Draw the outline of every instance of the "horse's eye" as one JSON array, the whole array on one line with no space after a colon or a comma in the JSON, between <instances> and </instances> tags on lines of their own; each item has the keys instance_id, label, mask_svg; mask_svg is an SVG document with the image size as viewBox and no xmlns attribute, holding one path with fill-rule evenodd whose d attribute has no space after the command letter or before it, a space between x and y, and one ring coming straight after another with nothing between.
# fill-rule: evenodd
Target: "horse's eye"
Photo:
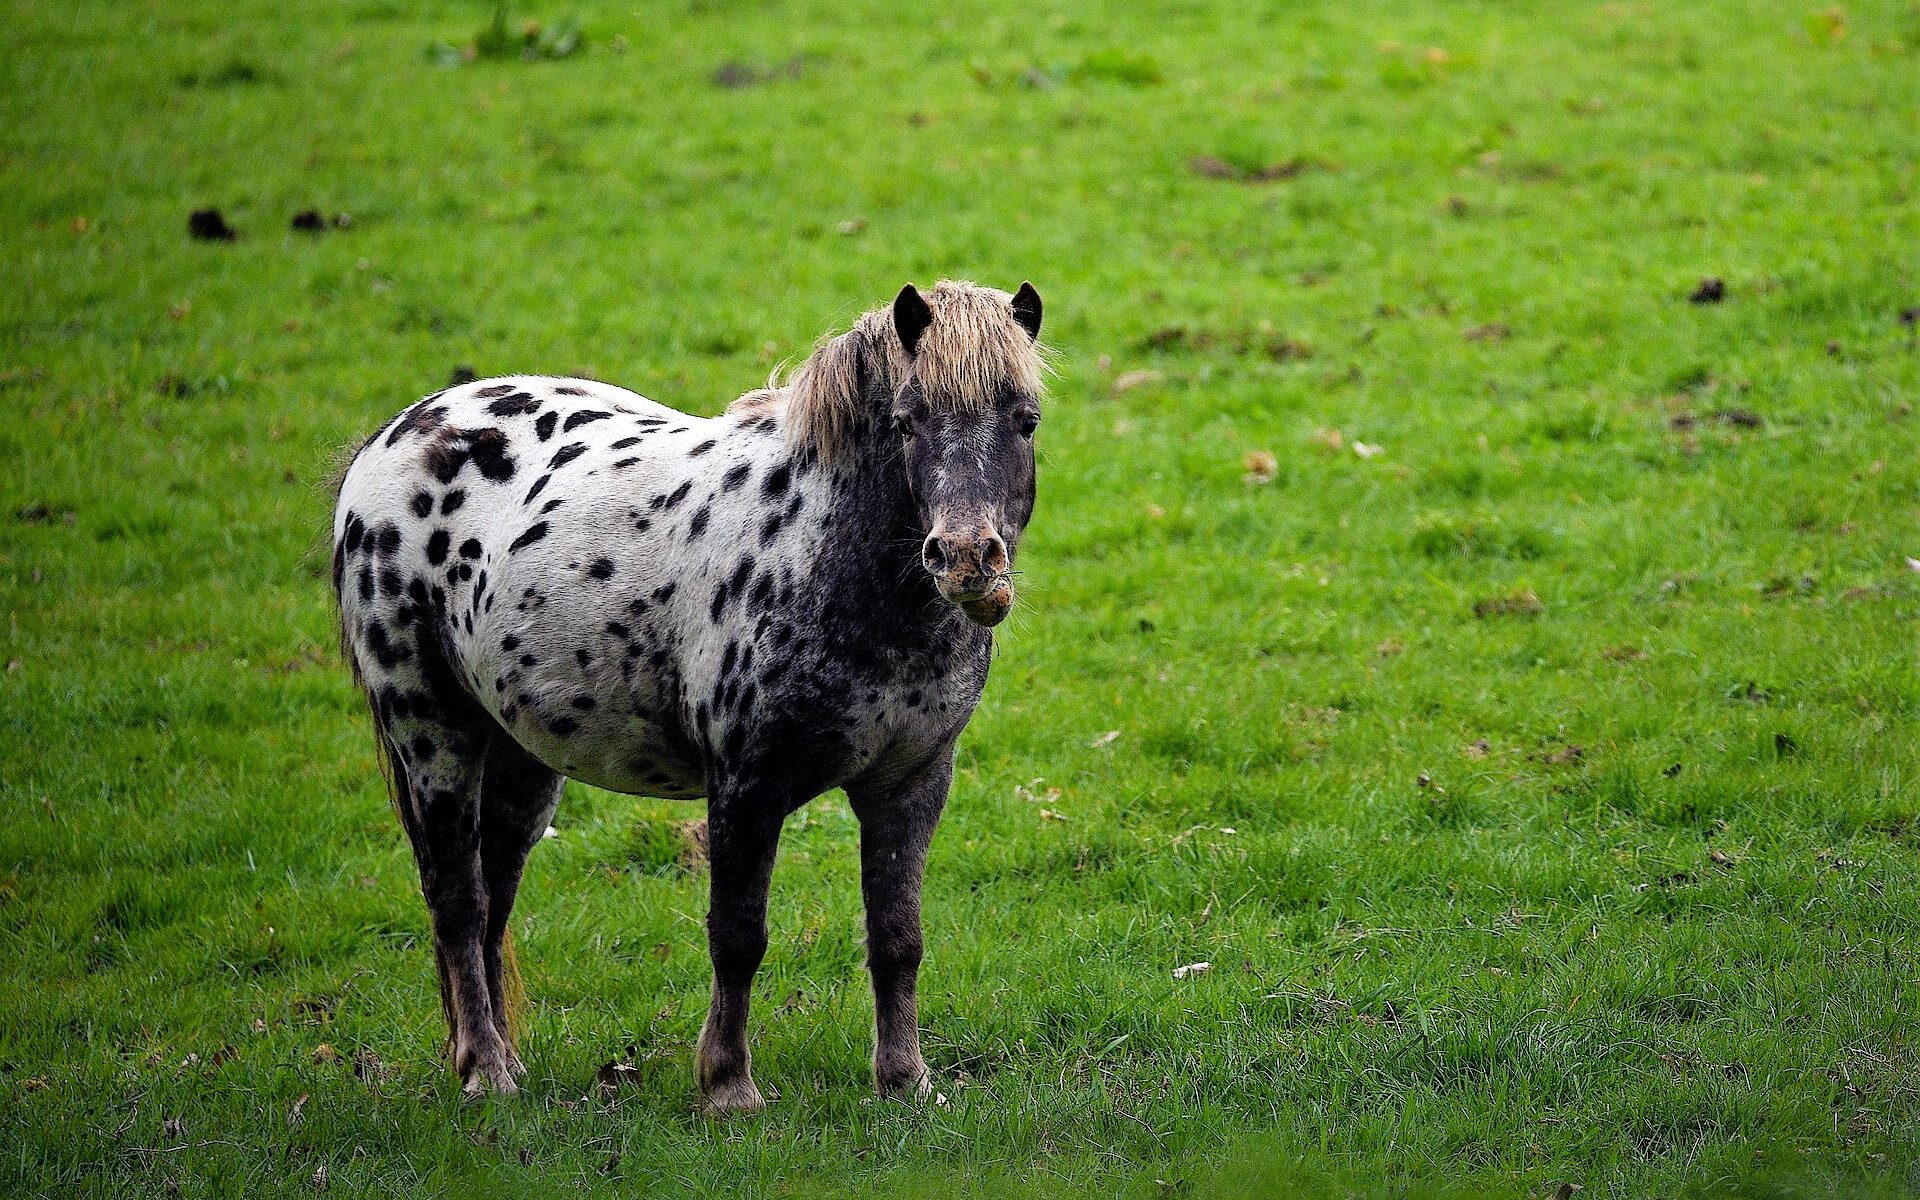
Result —
<instances>
[{"instance_id":1,"label":"horse's eye","mask_svg":"<svg viewBox=\"0 0 1920 1200\"><path fill-rule=\"evenodd\" d=\"M1026 412L1019 415L1017 419L1017 426L1022 436L1028 438L1033 437L1040 420L1038 413Z\"/></svg>"},{"instance_id":2,"label":"horse's eye","mask_svg":"<svg viewBox=\"0 0 1920 1200\"><path fill-rule=\"evenodd\" d=\"M904 439L911 439L914 435L914 422L908 414L895 414L892 419L892 425L896 434Z\"/></svg>"}]
</instances>

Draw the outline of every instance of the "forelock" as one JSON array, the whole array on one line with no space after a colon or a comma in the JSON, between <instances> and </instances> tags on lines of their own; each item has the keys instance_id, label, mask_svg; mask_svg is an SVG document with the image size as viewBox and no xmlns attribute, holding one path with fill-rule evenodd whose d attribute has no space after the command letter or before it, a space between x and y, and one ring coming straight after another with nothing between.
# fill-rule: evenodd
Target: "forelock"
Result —
<instances>
[{"instance_id":1,"label":"forelock","mask_svg":"<svg viewBox=\"0 0 1920 1200\"><path fill-rule=\"evenodd\" d=\"M918 383L929 406L943 411L981 411L991 407L999 394L1008 389L1037 398L1043 391L1047 368L1044 351L1012 315L1011 294L962 281L942 280L923 294L934 316L911 357L899 341L889 306L863 313L848 332L823 342L784 385L743 397L736 405L763 405L784 402L789 437L829 458L839 451L861 414L866 384L878 384L894 396L911 380Z\"/></svg>"},{"instance_id":2,"label":"forelock","mask_svg":"<svg viewBox=\"0 0 1920 1200\"><path fill-rule=\"evenodd\" d=\"M940 281L926 297L935 317L920 340L911 366L931 405L966 410L990 406L1000 391L1009 387L1023 394L1038 396L1044 388L1045 365L1039 347L1012 315L1011 294L959 281Z\"/></svg>"}]
</instances>

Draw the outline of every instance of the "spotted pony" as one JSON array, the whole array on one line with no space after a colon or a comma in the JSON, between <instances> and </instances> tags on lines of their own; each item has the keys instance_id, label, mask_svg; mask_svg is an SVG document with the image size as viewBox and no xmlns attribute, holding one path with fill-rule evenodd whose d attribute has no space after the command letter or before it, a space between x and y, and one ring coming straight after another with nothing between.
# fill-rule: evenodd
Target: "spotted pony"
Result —
<instances>
[{"instance_id":1,"label":"spotted pony","mask_svg":"<svg viewBox=\"0 0 1920 1200\"><path fill-rule=\"evenodd\" d=\"M885 1094L924 1096L930 1084L917 1029L921 881L928 844L948 796L955 747L987 680L993 627L1014 604L1013 558L1035 501L1034 437L1042 391L1041 300L1029 283L1013 294L948 280L923 293L911 286L818 348L784 384L744 395L718 418L692 417L607 383L516 375L458 386L414 403L367 442L346 471L334 513L332 570L346 651L367 697L429 910L454 1067L468 1093L512 1092L523 1069L505 1020L514 978L505 933L524 867L570 777L622 793L708 800L712 1000L696 1053L699 1086L714 1111L759 1109L745 1035L751 982L766 950L768 884L784 817L831 787L844 788L858 819L869 967L876 1001L875 1085Z\"/></svg>"}]
</instances>

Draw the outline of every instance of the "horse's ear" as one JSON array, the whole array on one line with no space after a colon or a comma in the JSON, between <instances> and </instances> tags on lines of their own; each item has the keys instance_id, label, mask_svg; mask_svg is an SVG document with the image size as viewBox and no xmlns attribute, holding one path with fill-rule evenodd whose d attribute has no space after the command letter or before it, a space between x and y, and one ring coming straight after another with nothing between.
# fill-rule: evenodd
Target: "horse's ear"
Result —
<instances>
[{"instance_id":1,"label":"horse's ear","mask_svg":"<svg viewBox=\"0 0 1920 1200\"><path fill-rule=\"evenodd\" d=\"M921 337L932 322L933 315L927 303L915 287L910 283L903 287L893 303L892 313L896 331L905 350L909 356L913 354Z\"/></svg>"},{"instance_id":2,"label":"horse's ear","mask_svg":"<svg viewBox=\"0 0 1920 1200\"><path fill-rule=\"evenodd\" d=\"M1038 339L1042 321L1042 303L1039 294L1030 282L1023 282L1012 300L1012 310L1015 318L1033 339Z\"/></svg>"}]
</instances>

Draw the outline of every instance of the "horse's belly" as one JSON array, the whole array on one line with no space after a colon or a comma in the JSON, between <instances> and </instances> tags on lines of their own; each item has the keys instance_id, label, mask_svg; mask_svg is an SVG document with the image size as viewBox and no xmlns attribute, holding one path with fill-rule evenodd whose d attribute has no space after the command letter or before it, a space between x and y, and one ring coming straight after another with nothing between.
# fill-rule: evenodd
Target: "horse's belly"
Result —
<instances>
[{"instance_id":1,"label":"horse's belly","mask_svg":"<svg viewBox=\"0 0 1920 1200\"><path fill-rule=\"evenodd\" d=\"M660 630L643 624L637 617L588 605L564 589L549 589L550 601L523 613L519 603L486 613L460 648L478 697L501 727L534 756L566 776L614 791L686 799L705 794L704 772L681 733L674 673L677 664L654 652L667 643ZM502 580L512 598L515 575Z\"/></svg>"},{"instance_id":2,"label":"horse's belly","mask_svg":"<svg viewBox=\"0 0 1920 1200\"><path fill-rule=\"evenodd\" d=\"M673 798L692 798L706 794L702 765L691 756L670 715L657 712L650 699L658 693L650 679L595 678L590 670L546 673L521 668L506 689L482 700L502 729L539 760L567 777L617 792Z\"/></svg>"},{"instance_id":3,"label":"horse's belly","mask_svg":"<svg viewBox=\"0 0 1920 1200\"><path fill-rule=\"evenodd\" d=\"M568 777L610 791L672 799L694 799L705 795L706 788L699 765L687 758L672 738L638 721L608 721L588 724L563 738L535 719L520 717L505 728L521 745L549 766Z\"/></svg>"}]
</instances>

